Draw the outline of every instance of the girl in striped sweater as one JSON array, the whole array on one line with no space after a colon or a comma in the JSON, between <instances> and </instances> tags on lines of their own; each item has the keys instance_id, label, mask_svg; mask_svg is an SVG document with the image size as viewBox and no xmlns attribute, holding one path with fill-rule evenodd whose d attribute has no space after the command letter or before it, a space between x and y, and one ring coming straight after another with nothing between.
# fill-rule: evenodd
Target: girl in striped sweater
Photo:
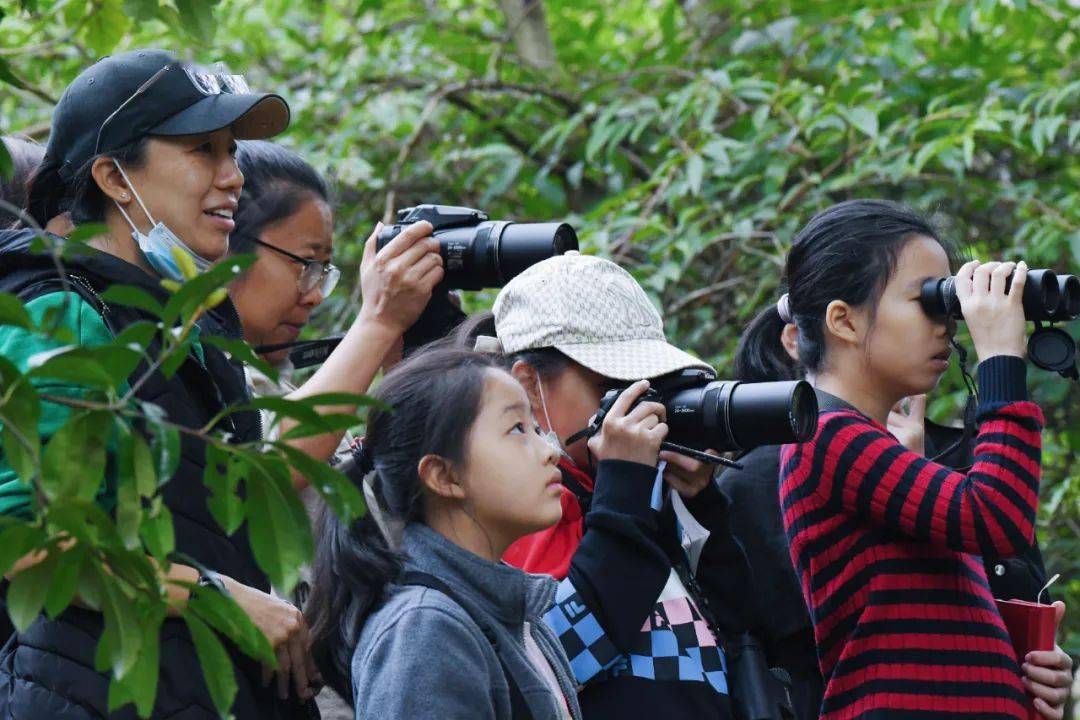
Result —
<instances>
[{"instance_id":1,"label":"girl in striped sweater","mask_svg":"<svg viewBox=\"0 0 1080 720\"><path fill-rule=\"evenodd\" d=\"M1039 481L1042 411L1025 397L1025 321L1020 298L1028 270L1024 264L968 262L957 273L957 294L979 358L979 431L974 464L965 475L941 466L904 447L885 429L890 411L901 399L931 390L948 367L952 324L926 315L918 299L924 279L950 275L948 254L929 223L905 207L881 201L850 201L821 212L797 235L786 262L787 295L757 322L748 342L771 345L779 359L786 357L782 340L792 347L819 393L821 409L817 434L811 442L784 447L781 457L781 508L792 556L812 618L820 665L826 684L821 718L986 718L1024 719L1034 693L1036 708L1047 718L1061 718L1071 666L1063 652L1034 653L1017 663L978 554L1013 555L1033 542Z\"/></svg>"}]
</instances>

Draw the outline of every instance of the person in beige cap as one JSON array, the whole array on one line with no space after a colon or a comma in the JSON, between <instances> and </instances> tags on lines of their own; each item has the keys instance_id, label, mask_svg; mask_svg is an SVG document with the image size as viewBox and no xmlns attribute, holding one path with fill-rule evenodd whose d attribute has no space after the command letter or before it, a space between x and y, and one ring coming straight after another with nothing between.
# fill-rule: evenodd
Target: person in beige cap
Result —
<instances>
[{"instance_id":1,"label":"person in beige cap","mask_svg":"<svg viewBox=\"0 0 1080 720\"><path fill-rule=\"evenodd\" d=\"M498 295L491 315L473 318L459 332L457 341L502 354L507 366L529 394L540 428L561 450L563 518L555 527L523 538L509 548L502 559L527 571L551 574L561 581L555 604L544 618L560 637L582 690L579 698L585 718L691 717L707 719L732 717L724 656L718 641L747 571L744 558L727 527L726 500L712 481L712 466L659 449L661 437L617 450L611 441L626 424L643 423L666 432L662 404L637 401L649 386L648 380L688 368L712 368L666 341L660 316L641 287L626 270L605 259L572 253L539 262L507 284ZM594 437L566 442L590 423L607 390L626 388ZM683 543L688 525L710 532L692 571Z\"/></svg>"}]
</instances>

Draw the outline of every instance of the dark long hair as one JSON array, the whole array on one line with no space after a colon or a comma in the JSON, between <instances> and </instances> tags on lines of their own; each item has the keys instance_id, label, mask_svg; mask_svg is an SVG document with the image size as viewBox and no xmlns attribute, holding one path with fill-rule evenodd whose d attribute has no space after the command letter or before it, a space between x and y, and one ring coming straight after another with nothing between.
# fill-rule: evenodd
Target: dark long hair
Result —
<instances>
[{"instance_id":1,"label":"dark long hair","mask_svg":"<svg viewBox=\"0 0 1080 720\"><path fill-rule=\"evenodd\" d=\"M237 161L245 180L234 219L236 226L230 237L230 253L251 252L254 248L253 240L258 239L264 229L291 216L305 201L314 198L330 203L330 193L326 182L315 169L298 155L280 145L267 141L239 141L237 145Z\"/></svg>"},{"instance_id":2,"label":"dark long hair","mask_svg":"<svg viewBox=\"0 0 1080 720\"><path fill-rule=\"evenodd\" d=\"M484 354L449 348L437 348L419 352L392 370L383 380L374 396L390 406L390 411L374 409L369 416L363 454L375 472L374 489L380 504L394 520L409 522L422 521L424 506L417 463L427 454L438 455L454 463L464 462L468 435L480 411L487 371L498 366L496 359ZM344 698L351 698L350 661L365 620L382 598L387 586L400 573L402 558L382 534L370 513L346 526L333 512L323 507L318 519L312 590L305 612L311 628L313 653L327 682Z\"/></svg>"},{"instance_id":3,"label":"dark long hair","mask_svg":"<svg viewBox=\"0 0 1080 720\"><path fill-rule=\"evenodd\" d=\"M21 209L25 207L27 184L30 177L41 164L45 151L43 146L29 139L4 135L0 140L5 146L13 164L13 174L9 181L0 180L0 199L11 205ZM7 209L0 207L0 228L18 224L19 216Z\"/></svg>"},{"instance_id":4,"label":"dark long hair","mask_svg":"<svg viewBox=\"0 0 1080 720\"><path fill-rule=\"evenodd\" d=\"M784 274L792 320L798 329L798 363L791 359L780 341L784 324L775 305L771 305L759 314L744 331L736 353L735 372L740 379L767 380L793 379L805 371L818 372L825 362L825 310L832 300L842 300L854 307L877 303L895 268L898 256L906 243L916 236L925 236L938 241L952 258L952 250L928 219L902 204L883 200L852 200L837 204L815 215L797 234L787 256Z\"/></svg>"}]
</instances>

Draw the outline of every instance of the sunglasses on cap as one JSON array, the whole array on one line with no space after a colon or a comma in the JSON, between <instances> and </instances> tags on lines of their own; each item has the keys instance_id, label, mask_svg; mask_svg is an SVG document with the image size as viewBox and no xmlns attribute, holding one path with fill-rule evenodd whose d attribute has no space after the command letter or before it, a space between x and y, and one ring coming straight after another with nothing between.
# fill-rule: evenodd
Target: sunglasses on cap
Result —
<instances>
[{"instance_id":1,"label":"sunglasses on cap","mask_svg":"<svg viewBox=\"0 0 1080 720\"><path fill-rule=\"evenodd\" d=\"M212 72L205 68L187 63L172 63L164 66L142 84L114 111L108 116L99 128L94 149L94 156L100 153L102 136L109 124L129 106L137 100L145 95L166 76L182 72L195 90L204 96L209 97L226 93L238 95L251 94L251 89L243 75L230 73L223 63L216 64L217 72Z\"/></svg>"}]
</instances>

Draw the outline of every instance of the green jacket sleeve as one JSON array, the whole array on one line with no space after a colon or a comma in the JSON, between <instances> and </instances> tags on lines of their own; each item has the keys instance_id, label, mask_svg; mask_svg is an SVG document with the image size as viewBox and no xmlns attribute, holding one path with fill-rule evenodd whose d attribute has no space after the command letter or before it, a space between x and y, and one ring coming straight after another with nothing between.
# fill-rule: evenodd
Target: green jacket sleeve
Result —
<instances>
[{"instance_id":1,"label":"green jacket sleeve","mask_svg":"<svg viewBox=\"0 0 1080 720\"><path fill-rule=\"evenodd\" d=\"M114 339L98 312L76 293L54 292L36 298L26 303L26 308L35 325L39 325L54 312L54 321L60 326L70 328L79 345L91 347L107 344ZM30 360L34 355L60 347L61 343L44 335L13 326L0 326L0 354L11 362L22 372L26 372ZM33 489L21 480L12 469L0 448L0 515L31 519L33 512ZM67 421L71 411L67 406L51 402L43 402L38 427L42 442L46 441ZM88 396L90 391L82 386L46 378L34 378L32 382L37 391L60 397L83 398ZM107 452L106 478L98 497L100 505L108 511L114 507L115 468L114 464L115 450L114 440L110 439ZM127 389L126 384L120 388L121 392Z\"/></svg>"}]
</instances>

